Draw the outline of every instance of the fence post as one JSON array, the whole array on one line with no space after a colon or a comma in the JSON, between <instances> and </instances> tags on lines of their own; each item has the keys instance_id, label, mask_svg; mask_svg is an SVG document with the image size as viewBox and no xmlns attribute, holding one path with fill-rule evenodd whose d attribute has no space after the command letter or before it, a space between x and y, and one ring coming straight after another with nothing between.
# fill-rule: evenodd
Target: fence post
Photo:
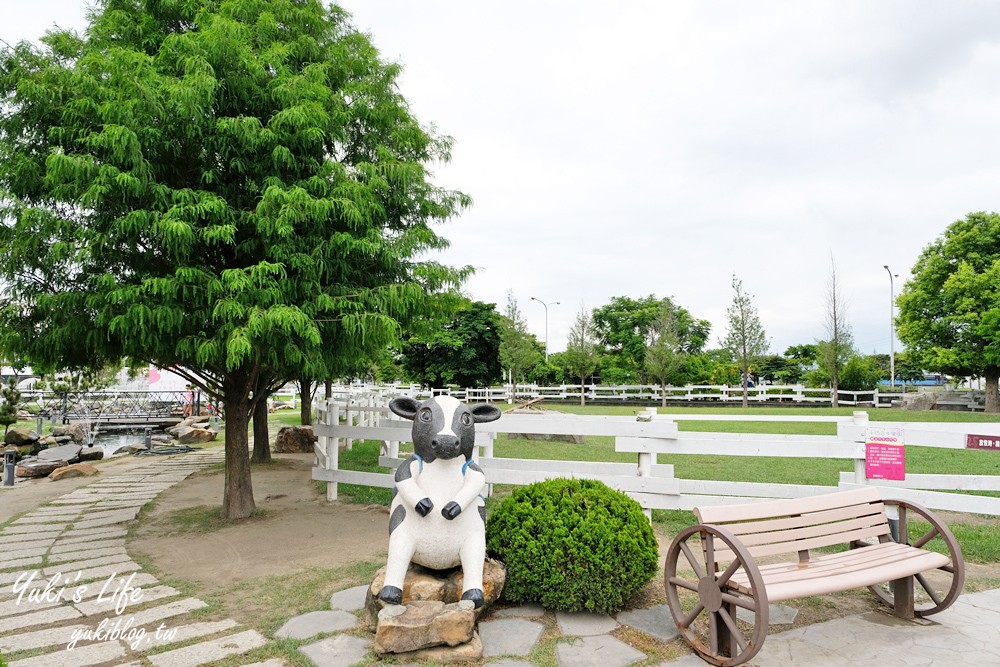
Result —
<instances>
[{"instance_id":1,"label":"fence post","mask_svg":"<svg viewBox=\"0 0 1000 667\"><path fill-rule=\"evenodd\" d=\"M854 473L855 483L860 484L867 484L866 471L866 458L854 459ZM852 417L852 421L854 425L859 426L862 430L862 437L865 438L863 429L867 428L869 421L869 417L867 411L854 411Z\"/></svg>"},{"instance_id":2,"label":"fence post","mask_svg":"<svg viewBox=\"0 0 1000 667\"><path fill-rule=\"evenodd\" d=\"M329 436L326 440L326 466L327 470L335 470L339 469L339 438ZM326 424L334 427L339 426L339 404L332 401L327 401L328 408L325 414L326 418ZM334 481L328 481L327 486L327 500L331 502L338 499L338 483Z\"/></svg>"}]
</instances>

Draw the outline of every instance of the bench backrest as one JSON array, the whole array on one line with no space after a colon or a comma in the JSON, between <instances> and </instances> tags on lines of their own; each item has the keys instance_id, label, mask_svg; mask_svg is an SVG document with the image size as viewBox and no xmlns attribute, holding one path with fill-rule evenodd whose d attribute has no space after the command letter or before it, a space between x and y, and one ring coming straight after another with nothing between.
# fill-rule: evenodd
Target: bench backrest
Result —
<instances>
[{"instance_id":1,"label":"bench backrest","mask_svg":"<svg viewBox=\"0 0 1000 667\"><path fill-rule=\"evenodd\" d=\"M739 538L754 558L798 552L800 561L808 561L808 550L877 537L881 542L890 532L882 500L877 489L868 488L800 498L759 503L695 508L694 512L701 523L722 526ZM717 539L715 546L717 559L722 562L732 560L733 554Z\"/></svg>"}]
</instances>

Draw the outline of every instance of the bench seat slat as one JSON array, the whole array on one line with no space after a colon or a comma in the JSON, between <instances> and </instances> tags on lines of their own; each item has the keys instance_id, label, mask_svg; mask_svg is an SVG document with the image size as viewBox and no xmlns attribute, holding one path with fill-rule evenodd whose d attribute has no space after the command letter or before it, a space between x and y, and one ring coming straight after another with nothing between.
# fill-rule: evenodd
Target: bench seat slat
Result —
<instances>
[{"instance_id":1,"label":"bench seat slat","mask_svg":"<svg viewBox=\"0 0 1000 667\"><path fill-rule=\"evenodd\" d=\"M888 533L887 525L878 525L837 532L837 539L833 540L826 536L760 545L748 548L754 558L758 558L809 550L837 544L845 544L853 541L879 537ZM727 549L720 549L716 547L718 551L718 561L724 561L732 558L732 552Z\"/></svg>"},{"instance_id":2,"label":"bench seat slat","mask_svg":"<svg viewBox=\"0 0 1000 667\"><path fill-rule=\"evenodd\" d=\"M821 556L810 561L808 566L802 567L795 563L784 563L762 566L760 570L769 601L780 601L806 596L823 594L882 583L945 566L951 562L947 556L904 545L888 542L845 552ZM733 575L730 585L749 595L748 579L742 570Z\"/></svg>"},{"instance_id":3,"label":"bench seat slat","mask_svg":"<svg viewBox=\"0 0 1000 667\"><path fill-rule=\"evenodd\" d=\"M808 525L799 528L749 534L740 537L740 541L747 546L752 554L756 554L756 547L760 546L813 538L828 537L826 546L834 544L843 544L842 534L855 530L883 526L884 530L880 534L890 534L884 515L861 517L829 523L823 523Z\"/></svg>"},{"instance_id":4,"label":"bench seat slat","mask_svg":"<svg viewBox=\"0 0 1000 667\"><path fill-rule=\"evenodd\" d=\"M731 505L710 506L695 508L695 513L701 523L718 523L723 524L731 522L756 520L817 512L866 503L880 503L881 499L878 489L872 487L862 489L768 502Z\"/></svg>"}]
</instances>

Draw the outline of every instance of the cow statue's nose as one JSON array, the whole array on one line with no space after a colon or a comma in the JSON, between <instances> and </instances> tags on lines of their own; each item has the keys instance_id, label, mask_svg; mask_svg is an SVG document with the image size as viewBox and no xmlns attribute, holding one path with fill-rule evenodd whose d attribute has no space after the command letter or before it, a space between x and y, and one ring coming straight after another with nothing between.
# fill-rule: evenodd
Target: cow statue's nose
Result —
<instances>
[{"instance_id":1,"label":"cow statue's nose","mask_svg":"<svg viewBox=\"0 0 1000 667\"><path fill-rule=\"evenodd\" d=\"M459 440L457 436L440 434L433 437L431 443L434 450L440 458L451 458L457 455L459 451Z\"/></svg>"}]
</instances>

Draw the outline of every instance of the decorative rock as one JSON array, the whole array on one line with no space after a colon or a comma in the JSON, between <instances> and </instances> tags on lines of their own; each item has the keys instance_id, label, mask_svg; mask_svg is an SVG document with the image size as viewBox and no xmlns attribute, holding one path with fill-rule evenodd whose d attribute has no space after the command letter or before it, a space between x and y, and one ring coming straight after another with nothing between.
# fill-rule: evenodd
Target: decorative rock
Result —
<instances>
[{"instance_id":1,"label":"decorative rock","mask_svg":"<svg viewBox=\"0 0 1000 667\"><path fill-rule=\"evenodd\" d=\"M38 434L26 428L20 427L12 427L8 429L4 438L4 443L16 446L30 445L39 439Z\"/></svg>"},{"instance_id":2,"label":"decorative rock","mask_svg":"<svg viewBox=\"0 0 1000 667\"><path fill-rule=\"evenodd\" d=\"M610 632L618 627L618 622L606 615L587 612L572 613L559 611L555 615L561 634L571 636L588 636L604 634Z\"/></svg>"},{"instance_id":3,"label":"decorative rock","mask_svg":"<svg viewBox=\"0 0 1000 667\"><path fill-rule=\"evenodd\" d=\"M50 481L58 481L64 478L88 476L96 475L99 471L94 466L88 463L78 463L61 467L53 471L49 476Z\"/></svg>"},{"instance_id":4,"label":"decorative rock","mask_svg":"<svg viewBox=\"0 0 1000 667\"><path fill-rule=\"evenodd\" d=\"M584 637L569 643L561 643L556 646L556 657L560 667L623 667L645 659L648 656L612 636L598 636Z\"/></svg>"},{"instance_id":5,"label":"decorative rock","mask_svg":"<svg viewBox=\"0 0 1000 667\"><path fill-rule=\"evenodd\" d=\"M69 465L66 461L51 461L36 459L25 459L18 463L15 469L15 476L23 478L33 478L46 477L58 468Z\"/></svg>"},{"instance_id":6,"label":"decorative rock","mask_svg":"<svg viewBox=\"0 0 1000 667\"><path fill-rule=\"evenodd\" d=\"M212 441L216 438L217 432L213 430L190 427L185 427L180 430L176 437L180 444L191 444L204 443Z\"/></svg>"},{"instance_id":7,"label":"decorative rock","mask_svg":"<svg viewBox=\"0 0 1000 667\"><path fill-rule=\"evenodd\" d=\"M444 644L454 646L471 641L475 623L474 605L470 600L446 605L439 601L416 601L406 605L389 605L379 613L375 639L375 652L380 653L404 653Z\"/></svg>"},{"instance_id":8,"label":"decorative rock","mask_svg":"<svg viewBox=\"0 0 1000 667\"><path fill-rule=\"evenodd\" d=\"M56 438L50 435L46 435L39 438L38 442L45 447L51 447L58 446L59 443Z\"/></svg>"},{"instance_id":9,"label":"decorative rock","mask_svg":"<svg viewBox=\"0 0 1000 667\"><path fill-rule=\"evenodd\" d=\"M345 611L315 611L298 616L288 620L283 626L276 631L275 638L306 639L322 633L330 633L348 629L354 627L358 621L357 617Z\"/></svg>"},{"instance_id":10,"label":"decorative rock","mask_svg":"<svg viewBox=\"0 0 1000 667\"><path fill-rule=\"evenodd\" d=\"M483 645L478 634L474 632L472 638L469 642L452 647L440 646L423 649L407 653L397 654L397 661L428 662L442 664L451 664L473 662L483 659Z\"/></svg>"},{"instance_id":11,"label":"decorative rock","mask_svg":"<svg viewBox=\"0 0 1000 667\"><path fill-rule=\"evenodd\" d=\"M902 402L902 410L933 410L938 399L938 392L919 392L912 394L904 394Z\"/></svg>"},{"instance_id":12,"label":"decorative rock","mask_svg":"<svg viewBox=\"0 0 1000 667\"><path fill-rule=\"evenodd\" d=\"M288 426L280 429L277 434L274 445L274 452L279 453L313 453L314 449L314 444L319 440L314 434L311 426Z\"/></svg>"},{"instance_id":13,"label":"decorative rock","mask_svg":"<svg viewBox=\"0 0 1000 667\"><path fill-rule=\"evenodd\" d=\"M460 601L463 588L463 575L461 569L442 571L435 571L411 564L404 581L402 605L406 605L418 600L437 600L447 604ZM506 578L506 570L501 562L491 559L485 559L483 571L484 603L477 611L477 618L500 597ZM375 575L367 593L365 602L366 622L370 629L374 629L379 611L387 605L377 597L383 585L385 568L381 568Z\"/></svg>"},{"instance_id":14,"label":"decorative rock","mask_svg":"<svg viewBox=\"0 0 1000 667\"><path fill-rule=\"evenodd\" d=\"M61 435L57 436L53 435L50 435L57 445L60 444L65 444L73 441L72 437L68 435Z\"/></svg>"},{"instance_id":15,"label":"decorative rock","mask_svg":"<svg viewBox=\"0 0 1000 667\"><path fill-rule=\"evenodd\" d=\"M528 655L543 633L545 626L541 623L520 619L500 619L480 623L479 632L484 647L483 656L488 657L502 655L510 655L523 656Z\"/></svg>"},{"instance_id":16,"label":"decorative rock","mask_svg":"<svg viewBox=\"0 0 1000 667\"><path fill-rule=\"evenodd\" d=\"M331 597L330 602L330 608L334 610L357 611L364 608L368 586L360 585L334 593Z\"/></svg>"},{"instance_id":17,"label":"decorative rock","mask_svg":"<svg viewBox=\"0 0 1000 667\"><path fill-rule=\"evenodd\" d=\"M86 447L81 450L79 457L80 461L92 461L101 460L104 455L104 451L102 448L94 447Z\"/></svg>"},{"instance_id":18,"label":"decorative rock","mask_svg":"<svg viewBox=\"0 0 1000 667\"><path fill-rule=\"evenodd\" d=\"M364 659L372 642L355 636L340 634L299 648L299 651L306 655L318 667L349 667Z\"/></svg>"},{"instance_id":19,"label":"decorative rock","mask_svg":"<svg viewBox=\"0 0 1000 667\"><path fill-rule=\"evenodd\" d=\"M79 456L82 446L74 444L69 444L43 450L38 454L38 458L42 460L55 461L65 461L69 463L73 463L79 460Z\"/></svg>"},{"instance_id":20,"label":"decorative rock","mask_svg":"<svg viewBox=\"0 0 1000 667\"><path fill-rule=\"evenodd\" d=\"M87 442L90 429L88 424L84 422L72 422L64 426L56 426L51 430L52 435L57 437L64 436L69 436L72 441L80 443Z\"/></svg>"}]
</instances>

